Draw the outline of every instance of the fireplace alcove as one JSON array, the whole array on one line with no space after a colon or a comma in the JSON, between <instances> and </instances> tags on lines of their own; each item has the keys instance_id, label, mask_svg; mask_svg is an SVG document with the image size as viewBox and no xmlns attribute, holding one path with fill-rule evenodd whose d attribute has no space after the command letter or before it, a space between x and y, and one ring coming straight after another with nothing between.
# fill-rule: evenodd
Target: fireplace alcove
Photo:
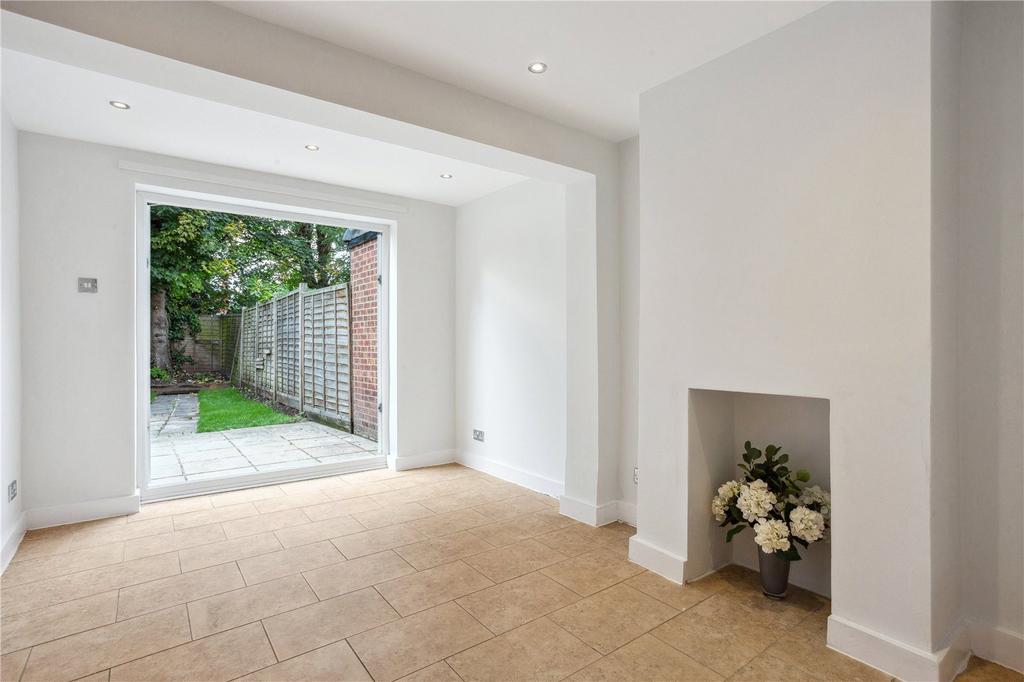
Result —
<instances>
[{"instance_id":1,"label":"fireplace alcove","mask_svg":"<svg viewBox=\"0 0 1024 682\"><path fill-rule=\"evenodd\" d=\"M757 547L753 540L753 531L749 528L738 534L730 544L725 542L725 529L719 528L710 511L711 500L720 484L729 479L740 479L742 472L737 468L745 439L761 449L770 442L781 446L790 456L789 466L794 470L804 468L812 473L811 483L830 491L829 404L828 399L700 389L690 389L688 393L689 415L688 474L688 543L685 579L690 581L727 564L735 564L758 570ZM790 583L830 597L830 546L826 540L801 549L802 560L791 565Z\"/></svg>"}]
</instances>

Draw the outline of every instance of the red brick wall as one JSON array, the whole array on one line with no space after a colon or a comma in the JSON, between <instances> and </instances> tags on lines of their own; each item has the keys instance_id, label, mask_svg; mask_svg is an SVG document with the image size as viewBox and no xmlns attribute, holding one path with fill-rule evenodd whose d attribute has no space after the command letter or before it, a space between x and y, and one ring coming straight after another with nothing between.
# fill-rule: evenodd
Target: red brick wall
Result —
<instances>
[{"instance_id":1,"label":"red brick wall","mask_svg":"<svg viewBox=\"0 0 1024 682\"><path fill-rule=\"evenodd\" d=\"M356 434L376 441L378 437L377 346L378 284L377 238L352 246L350 253L351 293L350 316L352 352L351 367L353 415L353 430Z\"/></svg>"}]
</instances>

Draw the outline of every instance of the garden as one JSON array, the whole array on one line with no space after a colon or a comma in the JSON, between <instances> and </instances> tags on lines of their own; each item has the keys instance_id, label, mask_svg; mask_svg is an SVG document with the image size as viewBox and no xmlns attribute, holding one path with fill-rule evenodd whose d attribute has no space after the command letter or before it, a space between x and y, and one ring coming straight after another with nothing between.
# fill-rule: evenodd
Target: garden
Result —
<instances>
[{"instance_id":1,"label":"garden","mask_svg":"<svg viewBox=\"0 0 1024 682\"><path fill-rule=\"evenodd\" d=\"M163 387L207 387L230 382L234 370L239 334L239 315L244 308L264 303L303 284L311 288L324 288L349 282L349 253L344 247L345 228L167 205L150 206L151 226L151 382L159 394Z\"/></svg>"}]
</instances>

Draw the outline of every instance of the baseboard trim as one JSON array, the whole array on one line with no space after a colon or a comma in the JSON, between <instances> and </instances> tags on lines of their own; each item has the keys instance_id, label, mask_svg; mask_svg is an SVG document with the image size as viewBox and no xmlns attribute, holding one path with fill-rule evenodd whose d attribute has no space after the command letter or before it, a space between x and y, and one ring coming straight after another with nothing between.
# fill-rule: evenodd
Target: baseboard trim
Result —
<instances>
[{"instance_id":1,"label":"baseboard trim","mask_svg":"<svg viewBox=\"0 0 1024 682\"><path fill-rule=\"evenodd\" d=\"M21 512L10 531L4 539L0 556L0 573L4 572L15 554L26 532L26 514Z\"/></svg>"},{"instance_id":2,"label":"baseboard trim","mask_svg":"<svg viewBox=\"0 0 1024 682\"><path fill-rule=\"evenodd\" d=\"M402 471L446 464L456 461L454 450L441 450L414 455L402 455L396 456L388 455L387 460L387 467L396 471Z\"/></svg>"},{"instance_id":3,"label":"baseboard trim","mask_svg":"<svg viewBox=\"0 0 1024 682\"><path fill-rule=\"evenodd\" d=\"M961 620L954 627L949 646L936 653L938 668L938 680L952 680L965 669L971 656L970 635L968 624Z\"/></svg>"},{"instance_id":4,"label":"baseboard trim","mask_svg":"<svg viewBox=\"0 0 1024 682\"><path fill-rule=\"evenodd\" d=\"M617 500L596 506L584 501L563 494L559 499L560 503L560 513L583 523L594 526L602 526L619 520L619 509Z\"/></svg>"},{"instance_id":5,"label":"baseboard trim","mask_svg":"<svg viewBox=\"0 0 1024 682\"><path fill-rule=\"evenodd\" d=\"M1008 668L1024 673L1024 634L1013 632L1003 628L982 623L972 620L968 626L971 650L978 657L991 661Z\"/></svg>"},{"instance_id":6,"label":"baseboard trim","mask_svg":"<svg viewBox=\"0 0 1024 682\"><path fill-rule=\"evenodd\" d=\"M949 680L956 674L958 651L951 647L935 653L914 647L835 615L828 617L827 645L834 650L900 679L915 682ZM943 671L949 677L942 677Z\"/></svg>"},{"instance_id":7,"label":"baseboard trim","mask_svg":"<svg viewBox=\"0 0 1024 682\"><path fill-rule=\"evenodd\" d=\"M564 489L563 482L552 479L501 463L489 458L472 453L458 452L455 456L455 461L465 466L494 476L537 492L554 497L560 497Z\"/></svg>"},{"instance_id":8,"label":"baseboard trim","mask_svg":"<svg viewBox=\"0 0 1024 682\"><path fill-rule=\"evenodd\" d=\"M622 500L619 500L617 504L618 508L618 520L635 528L637 523L636 508L636 504Z\"/></svg>"},{"instance_id":9,"label":"baseboard trim","mask_svg":"<svg viewBox=\"0 0 1024 682\"><path fill-rule=\"evenodd\" d=\"M108 498L68 504L26 510L26 528L35 529L137 513L140 508L140 494L137 489L134 494L120 497Z\"/></svg>"},{"instance_id":10,"label":"baseboard trim","mask_svg":"<svg viewBox=\"0 0 1024 682\"><path fill-rule=\"evenodd\" d=\"M637 535L630 537L629 546L629 560L677 584L682 584L684 578L685 558L651 544Z\"/></svg>"}]
</instances>

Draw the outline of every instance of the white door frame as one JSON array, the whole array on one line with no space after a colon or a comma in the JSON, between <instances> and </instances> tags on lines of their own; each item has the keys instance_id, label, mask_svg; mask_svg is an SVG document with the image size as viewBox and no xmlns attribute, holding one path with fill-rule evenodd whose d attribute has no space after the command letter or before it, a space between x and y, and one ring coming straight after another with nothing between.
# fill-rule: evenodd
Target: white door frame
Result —
<instances>
[{"instance_id":1,"label":"white door frame","mask_svg":"<svg viewBox=\"0 0 1024 682\"><path fill-rule=\"evenodd\" d=\"M251 487L385 467L390 449L391 418L389 381L390 349L390 243L397 221L321 210L306 211L299 207L221 195L208 194L165 187L135 184L136 226L136 339L136 481L143 502ZM378 454L350 462L320 465L149 488L150 470L149 406L150 376L150 257L151 237L150 204L173 205L269 218L307 222L376 231L382 236L378 239L378 272L382 280L378 295L378 398L381 408L378 418Z\"/></svg>"}]
</instances>

